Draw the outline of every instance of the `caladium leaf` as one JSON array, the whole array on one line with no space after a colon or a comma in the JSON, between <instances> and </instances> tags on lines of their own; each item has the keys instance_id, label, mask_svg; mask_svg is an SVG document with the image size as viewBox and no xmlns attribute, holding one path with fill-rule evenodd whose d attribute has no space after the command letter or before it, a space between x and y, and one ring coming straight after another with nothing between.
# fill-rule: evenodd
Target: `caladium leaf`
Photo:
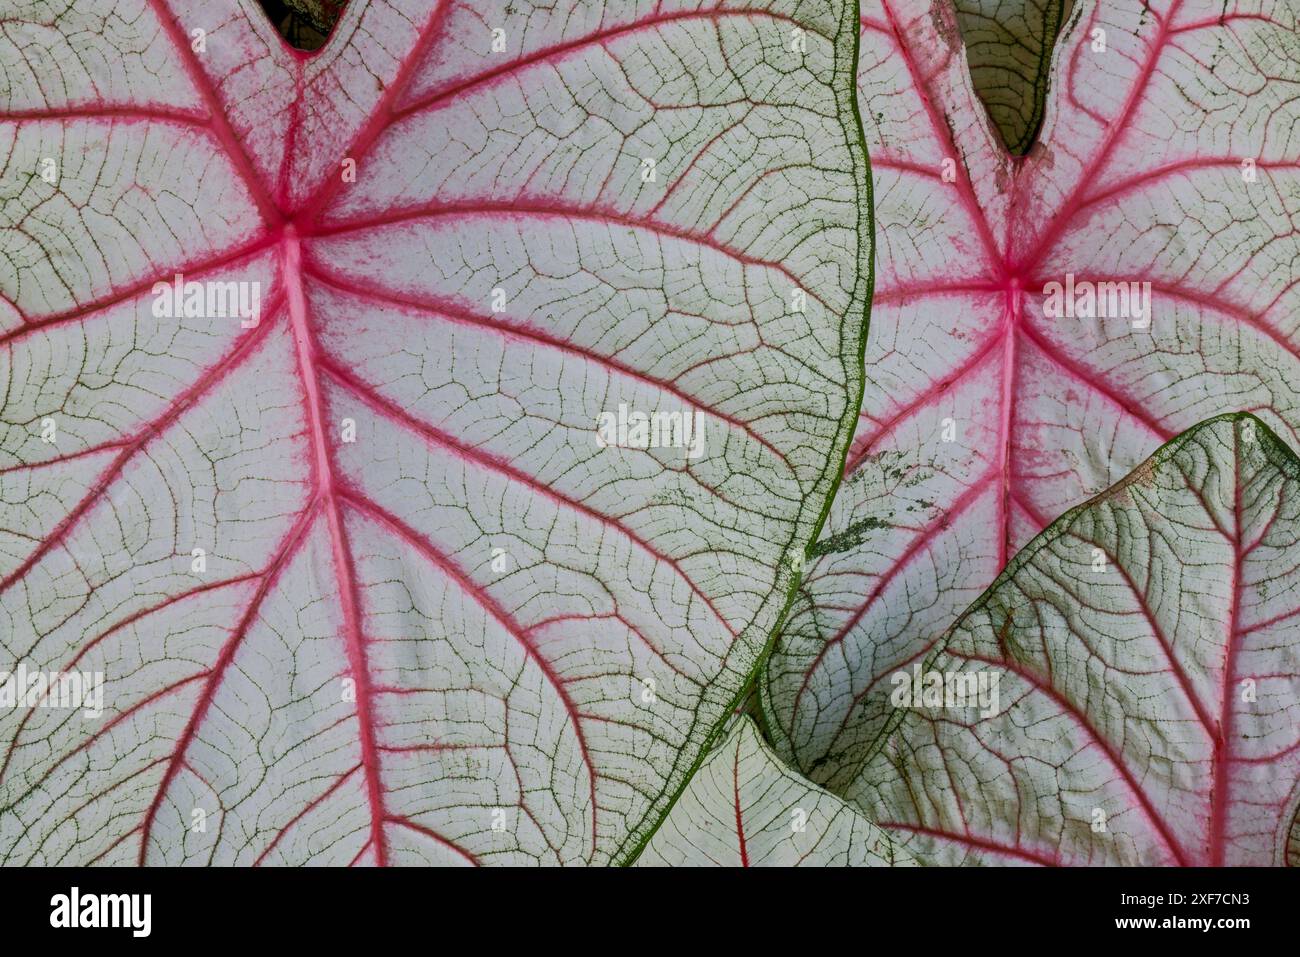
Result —
<instances>
[{"instance_id":1,"label":"caladium leaf","mask_svg":"<svg viewBox=\"0 0 1300 957\"><path fill-rule=\"evenodd\" d=\"M974 87L1004 141L1013 153L1023 154L1032 143L1040 125L1050 75L1048 67L1057 34L1068 13L1069 0L953 0L966 51Z\"/></svg>"},{"instance_id":2,"label":"caladium leaf","mask_svg":"<svg viewBox=\"0 0 1300 957\"><path fill-rule=\"evenodd\" d=\"M778 760L748 716L740 716L693 777L688 786L638 858L638 866L888 866L915 863L896 848L892 840L843 799L813 785Z\"/></svg>"},{"instance_id":3,"label":"caladium leaf","mask_svg":"<svg viewBox=\"0 0 1300 957\"><path fill-rule=\"evenodd\" d=\"M615 862L631 858L664 813L738 696L788 602L798 558L818 527L855 423L870 253L865 160L852 99L856 14L838 0L704 5L497 2L397 4L353 0L318 55L289 50L251 0L93 0L73 6L9 5L0 34L4 175L0 398L0 667L103 676L103 714L56 708L53 694L0 714L0 859L7 863L193 863Z\"/></svg>"},{"instance_id":4,"label":"caladium leaf","mask_svg":"<svg viewBox=\"0 0 1300 957\"><path fill-rule=\"evenodd\" d=\"M855 778L886 712L867 703L887 674L912 664L994 578L1010 556L1066 509L1109 487L1173 435L1224 411L1253 410L1290 443L1300 425L1300 231L1300 70L1294 9L1275 4L1120 0L1081 4L1054 56L1054 77L1040 141L1023 161L1005 153L973 94L948 0L872 0L864 5L860 85L872 165L879 237L866 396L844 483L764 680L764 706L779 754L837 793Z\"/></svg>"},{"instance_id":5,"label":"caladium leaf","mask_svg":"<svg viewBox=\"0 0 1300 957\"><path fill-rule=\"evenodd\" d=\"M848 792L883 826L907 834L921 859L948 863L976 858L992 863L1266 865L1284 862L1300 762L1300 459L1253 416L1234 413L1201 424L1169 443L1116 487L1064 516L1022 551L926 661L888 677L888 694L901 722Z\"/></svg>"}]
</instances>

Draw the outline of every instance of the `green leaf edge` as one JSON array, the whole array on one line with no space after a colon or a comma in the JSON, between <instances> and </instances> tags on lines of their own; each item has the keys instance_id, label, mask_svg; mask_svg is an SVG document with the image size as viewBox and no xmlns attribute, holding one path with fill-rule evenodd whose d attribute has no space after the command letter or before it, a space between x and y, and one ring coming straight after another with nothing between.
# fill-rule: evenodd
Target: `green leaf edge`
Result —
<instances>
[{"instance_id":1,"label":"green leaf edge","mask_svg":"<svg viewBox=\"0 0 1300 957\"><path fill-rule=\"evenodd\" d=\"M836 440L841 454L828 457L827 466L834 468L824 501L802 550L806 556L815 546L840 486L865 392L865 357L874 287L875 228L873 185L865 131L857 96L857 79L861 40L859 0L847 0L835 42L837 114L844 129L846 145L858 173L858 238L859 266L853 301L862 303L862 315L849 372L856 377L856 389L850 382L851 396L841 420ZM783 606L755 662L742 685L701 745L694 759L656 820L648 826L649 814L631 830L612 855L612 865L626 867L634 863L675 806L709 753L718 745L738 709L751 693L783 629L802 582L802 569L791 569L783 563L778 570L777 589L782 574L789 576ZM764 732L765 720L757 728L766 745L771 746L771 740ZM847 31L852 41L844 39Z\"/></svg>"},{"instance_id":2,"label":"green leaf edge","mask_svg":"<svg viewBox=\"0 0 1300 957\"><path fill-rule=\"evenodd\" d=\"M993 118L986 103L985 108L992 123L1006 147L1013 155L1023 156L1029 152L1037 141L1044 117L1048 92L1054 71L1056 47L1062 33L1062 27L1070 14L1078 12L1082 6L1078 6L1073 10L1066 9L1073 0L1050 0L1044 6L1043 36L1039 37L1040 47L1037 67L1033 80L1034 101L1032 109L1023 133L1014 144L1006 138L1006 132ZM976 87L976 93L982 103L983 99Z\"/></svg>"}]
</instances>

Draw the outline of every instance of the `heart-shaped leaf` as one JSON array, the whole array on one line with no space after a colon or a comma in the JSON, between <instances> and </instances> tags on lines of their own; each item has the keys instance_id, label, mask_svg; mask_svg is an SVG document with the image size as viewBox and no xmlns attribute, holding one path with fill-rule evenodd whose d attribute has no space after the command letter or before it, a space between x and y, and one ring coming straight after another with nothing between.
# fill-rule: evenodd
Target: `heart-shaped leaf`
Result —
<instances>
[{"instance_id":1,"label":"heart-shaped leaf","mask_svg":"<svg viewBox=\"0 0 1300 957\"><path fill-rule=\"evenodd\" d=\"M200 863L613 862L630 859L665 812L739 694L788 603L796 566L820 522L855 422L870 256L866 168L853 101L855 14L840 0L681 7L590 2L350 3L327 44L313 57L288 49L251 0L81 0L10 11L0 41L4 175L0 404L0 666L29 673L103 675L103 714L57 707L52 694L0 713L0 859L7 863Z\"/></svg>"},{"instance_id":2,"label":"heart-shaped leaf","mask_svg":"<svg viewBox=\"0 0 1300 957\"><path fill-rule=\"evenodd\" d=\"M1300 56L1296 55L1296 12L1283 5L1247 0L1228 9L1187 0L1084 2L1057 50L1042 139L1022 161L1001 148L971 87L948 0L872 0L864 5L860 89L871 157L879 238L866 396L844 483L764 680L764 701L778 753L834 792L852 782L880 729L863 701L886 674L911 665L986 587L1013 554L1060 513L1115 483L1171 436L1224 411L1254 411L1290 443L1300 422Z\"/></svg>"},{"instance_id":3,"label":"heart-shaped leaf","mask_svg":"<svg viewBox=\"0 0 1300 957\"><path fill-rule=\"evenodd\" d=\"M809 782L780 762L764 741L750 718L740 716L721 743L711 752L638 859L638 866L888 866L914 863L886 835L849 804Z\"/></svg>"},{"instance_id":4,"label":"heart-shaped leaf","mask_svg":"<svg viewBox=\"0 0 1300 957\"><path fill-rule=\"evenodd\" d=\"M1300 460L1257 419L1234 413L1197 426L1165 446L1119 485L1061 518L1018 555L987 593L963 616L933 656L887 676L873 704L900 723L847 792L882 826L912 837L908 847L925 861L949 863L977 859L992 863L1265 865L1285 862L1300 767Z\"/></svg>"}]
</instances>

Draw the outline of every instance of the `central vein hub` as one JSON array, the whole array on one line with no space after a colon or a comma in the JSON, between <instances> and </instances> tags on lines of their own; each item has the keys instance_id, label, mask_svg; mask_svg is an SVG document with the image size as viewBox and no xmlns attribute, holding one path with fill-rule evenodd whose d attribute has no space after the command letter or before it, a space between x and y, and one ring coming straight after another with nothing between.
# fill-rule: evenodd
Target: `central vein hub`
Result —
<instances>
[{"instance_id":1,"label":"central vein hub","mask_svg":"<svg viewBox=\"0 0 1300 957\"><path fill-rule=\"evenodd\" d=\"M1026 290L1023 277L1018 273L1009 272L1003 280L1004 310L1003 314L1004 332L1010 335L1016 330L1023 318L1024 299Z\"/></svg>"}]
</instances>

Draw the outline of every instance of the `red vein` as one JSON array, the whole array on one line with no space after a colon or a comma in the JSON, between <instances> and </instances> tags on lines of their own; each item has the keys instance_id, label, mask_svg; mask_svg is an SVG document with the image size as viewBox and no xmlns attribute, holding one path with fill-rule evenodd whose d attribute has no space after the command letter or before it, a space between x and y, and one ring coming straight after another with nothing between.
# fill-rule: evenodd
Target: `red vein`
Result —
<instances>
[{"instance_id":1,"label":"red vein","mask_svg":"<svg viewBox=\"0 0 1300 957\"><path fill-rule=\"evenodd\" d=\"M751 20L761 16L779 21L797 25L811 33L819 32L789 16L775 12L746 9L716 9L705 11L686 11L660 15L581 36L573 40L543 48L484 72L447 86L395 112L395 117L399 119L457 97L467 91L539 63L563 58L568 53L624 35L678 21L705 20L716 22L728 16L740 16ZM833 39L820 33L827 40Z\"/></svg>"},{"instance_id":2,"label":"red vein","mask_svg":"<svg viewBox=\"0 0 1300 957\"><path fill-rule=\"evenodd\" d=\"M872 296L872 307L883 304L906 303L917 298L960 294L1001 293L1005 291L1005 285L986 281L975 281L971 282L945 283L936 282L913 286L897 286L879 291Z\"/></svg>"},{"instance_id":3,"label":"red vein","mask_svg":"<svg viewBox=\"0 0 1300 957\"><path fill-rule=\"evenodd\" d=\"M122 448L125 443L120 440L100 444L53 458L32 462L21 462L16 465L0 468L0 475L22 471L33 471L50 467L67 464L85 458Z\"/></svg>"},{"instance_id":4,"label":"red vein","mask_svg":"<svg viewBox=\"0 0 1300 957\"><path fill-rule=\"evenodd\" d=\"M680 566L679 561L662 552L622 523L580 501L571 498L512 465L419 420L382 395L369 383L338 365L332 358L321 356L318 361L319 367L360 399L385 416L466 460L504 475L538 494L618 531L656 560L671 568L713 614L733 638L738 635L712 601Z\"/></svg>"},{"instance_id":5,"label":"red vein","mask_svg":"<svg viewBox=\"0 0 1300 957\"><path fill-rule=\"evenodd\" d=\"M736 830L742 867L748 868L750 866L748 857L739 790L739 763L740 739L737 740L733 765L733 788Z\"/></svg>"},{"instance_id":6,"label":"red vein","mask_svg":"<svg viewBox=\"0 0 1300 957\"><path fill-rule=\"evenodd\" d=\"M379 867L387 865L387 850L383 824L385 817L379 754L377 749L370 674L360 622L359 597L350 548L337 503L325 423L325 412L318 378L316 349L308 323L306 297L303 289L300 242L291 226L286 228L283 266L287 283L289 312L311 434L313 471L319 499L328 524L333 566L344 622L346 652L356 688L359 735L371 814L371 838Z\"/></svg>"},{"instance_id":7,"label":"red vein","mask_svg":"<svg viewBox=\"0 0 1300 957\"><path fill-rule=\"evenodd\" d=\"M477 604L517 641L527 656L532 659L552 687L569 717L588 774L590 786L592 843L595 848L597 807L595 790L597 774L588 747L582 725L582 715L566 689L564 681L527 635L527 630L494 598L425 536L416 531L399 518L375 502L341 485L335 490L335 494L406 542L437 568L465 594Z\"/></svg>"},{"instance_id":8,"label":"red vein","mask_svg":"<svg viewBox=\"0 0 1300 957\"><path fill-rule=\"evenodd\" d=\"M959 834L921 825L895 821L880 821L878 826L885 829L900 830L921 834L973 847L984 851L1002 854L1045 866L1061 866L1061 861L1033 851L997 843L989 839L967 834Z\"/></svg>"},{"instance_id":9,"label":"red vein","mask_svg":"<svg viewBox=\"0 0 1300 957\"><path fill-rule=\"evenodd\" d=\"M998 552L998 569L1006 567L1011 535L1011 511L1010 502L1013 465L1011 457L1011 438L1014 410L1016 375L1016 332L1022 326L1023 292L1013 280L1012 288L1008 288L1003 331L1002 382L999 416L999 458L997 467L1000 475Z\"/></svg>"},{"instance_id":10,"label":"red vein","mask_svg":"<svg viewBox=\"0 0 1300 957\"><path fill-rule=\"evenodd\" d=\"M62 543L92 505L107 493L110 484L121 473L132 457L179 418L181 414L231 371L239 366L257 347L272 324L269 318L262 321L256 329L241 338L235 348L204 373L191 387L180 394L159 417L146 424L99 475L91 489L64 517L31 554L0 582L0 594L20 579L55 547Z\"/></svg>"},{"instance_id":11,"label":"red vein","mask_svg":"<svg viewBox=\"0 0 1300 957\"><path fill-rule=\"evenodd\" d=\"M1176 35L1208 28L1225 26L1230 22L1247 21L1262 22L1274 26L1282 26L1277 21L1261 14L1237 11L1232 13L1224 13L1215 17L1193 22L1170 30L1170 35Z\"/></svg>"},{"instance_id":12,"label":"red vein","mask_svg":"<svg viewBox=\"0 0 1300 957\"><path fill-rule=\"evenodd\" d=\"M652 222L635 219L615 209L604 207L574 208L519 198L511 201L480 200L434 207L419 207L389 211L373 218L340 224L322 225L315 230L314 235L331 236L410 221L445 216L514 216L520 218L553 218L643 230L659 237L675 239L720 253L744 265L771 269L805 291L806 295L837 315L839 311L831 306L781 262L760 259L710 237L659 221Z\"/></svg>"},{"instance_id":13,"label":"red vein","mask_svg":"<svg viewBox=\"0 0 1300 957\"><path fill-rule=\"evenodd\" d=\"M1155 168L1122 181L1112 187L1080 201L1075 210L1076 215L1083 210L1127 194L1149 184L1179 173L1209 169L1226 168L1239 171L1241 160L1237 158L1201 158L1180 161ZM1256 161L1256 169L1264 170L1295 169L1300 167L1300 162L1274 162Z\"/></svg>"},{"instance_id":14,"label":"red vein","mask_svg":"<svg viewBox=\"0 0 1300 957\"><path fill-rule=\"evenodd\" d=\"M1241 638L1240 628L1243 555L1242 479L1239 434L1234 426L1234 499L1233 571L1230 584L1232 595L1228 629L1224 655L1220 724L1215 738L1212 771L1211 814L1208 837L1211 866L1221 867L1225 864L1227 815L1230 796L1230 779L1235 710L1233 691L1236 680L1236 658Z\"/></svg>"},{"instance_id":15,"label":"red vein","mask_svg":"<svg viewBox=\"0 0 1300 957\"><path fill-rule=\"evenodd\" d=\"M150 6L173 46L180 62L208 110L210 128L227 157L247 187L266 224L277 224L282 221L279 209L261 182L227 117L225 108L212 82L197 59L183 30L165 8L161 0L148 0Z\"/></svg>"},{"instance_id":16,"label":"red vein","mask_svg":"<svg viewBox=\"0 0 1300 957\"><path fill-rule=\"evenodd\" d=\"M210 121L208 117L165 106L120 106L93 104L86 104L25 110L11 110L0 113L0 122L15 122L57 120L99 119L170 123L181 124L211 130Z\"/></svg>"},{"instance_id":17,"label":"red vein","mask_svg":"<svg viewBox=\"0 0 1300 957\"><path fill-rule=\"evenodd\" d=\"M421 834L454 851L475 866L481 866L477 857L431 829L418 824L405 817L388 817L388 822L408 829Z\"/></svg>"},{"instance_id":18,"label":"red vein","mask_svg":"<svg viewBox=\"0 0 1300 957\"><path fill-rule=\"evenodd\" d=\"M1181 844L1169 829L1168 825L1155 809L1150 798L1140 786L1121 757L1081 710L1052 684L1008 657L997 659L973 653L963 653L949 648L946 653L960 660L981 662L991 667L1002 668L1019 677L1031 687L1049 698L1089 736L1120 775L1141 806L1146 816L1180 866L1185 866L1190 862Z\"/></svg>"},{"instance_id":19,"label":"red vein","mask_svg":"<svg viewBox=\"0 0 1300 957\"><path fill-rule=\"evenodd\" d=\"M1169 36L1169 24L1183 0L1173 0L1166 19L1160 21L1159 31L1153 41L1146 61L1132 86L1119 113L1105 128L1101 147L1093 157L1089 165L1029 252L1022 260L1022 268L1016 271L1023 273L1030 271L1042 261L1068 223L1073 220L1081 207L1085 193L1108 161L1113 150L1134 125L1130 120L1147 88Z\"/></svg>"},{"instance_id":20,"label":"red vein","mask_svg":"<svg viewBox=\"0 0 1300 957\"><path fill-rule=\"evenodd\" d=\"M305 510L281 542L269 567L240 620L223 646L205 680L203 689L187 723L167 763L167 767L142 822L138 864L145 866L150 836L157 813L175 777L182 767L186 753L209 709L224 676L269 591L301 544L316 516L315 507Z\"/></svg>"},{"instance_id":21,"label":"red vein","mask_svg":"<svg viewBox=\"0 0 1300 957\"><path fill-rule=\"evenodd\" d=\"M167 269L165 274L155 275L146 280L136 283L121 291L114 292L90 302L76 306L70 311L38 319L27 320L20 326L0 335L0 346L46 328L86 318L92 313L104 311L112 307L143 296L150 292L155 284L162 282L170 283L177 272L189 274L189 278L208 274L216 270L254 257L277 241L274 235L268 234L249 244L228 252L186 265L181 265Z\"/></svg>"},{"instance_id":22,"label":"red vein","mask_svg":"<svg viewBox=\"0 0 1300 957\"><path fill-rule=\"evenodd\" d=\"M788 466L788 457L747 422L712 409L674 384L641 371L618 360L531 326L512 325L504 321L494 321L478 315L454 303L445 301L424 301L326 274L322 269L307 264L304 271L325 284L353 296L415 309L461 324L490 330L504 337L532 342L572 354L651 386L743 432Z\"/></svg>"},{"instance_id":23,"label":"red vein","mask_svg":"<svg viewBox=\"0 0 1300 957\"><path fill-rule=\"evenodd\" d=\"M451 0L443 0L433 10L393 80L384 91L366 123L358 132L346 153L359 166L379 137L393 122L395 104L406 91L413 79L417 68L445 23L452 5ZM315 222L342 186L342 178L331 169L303 206L304 212L296 218L301 223Z\"/></svg>"},{"instance_id":24,"label":"red vein","mask_svg":"<svg viewBox=\"0 0 1300 957\"><path fill-rule=\"evenodd\" d=\"M252 867L260 866L264 860L295 825L311 811L325 801L362 768L362 764L358 763L342 775L323 792L306 805L277 832L272 840L254 861Z\"/></svg>"}]
</instances>

